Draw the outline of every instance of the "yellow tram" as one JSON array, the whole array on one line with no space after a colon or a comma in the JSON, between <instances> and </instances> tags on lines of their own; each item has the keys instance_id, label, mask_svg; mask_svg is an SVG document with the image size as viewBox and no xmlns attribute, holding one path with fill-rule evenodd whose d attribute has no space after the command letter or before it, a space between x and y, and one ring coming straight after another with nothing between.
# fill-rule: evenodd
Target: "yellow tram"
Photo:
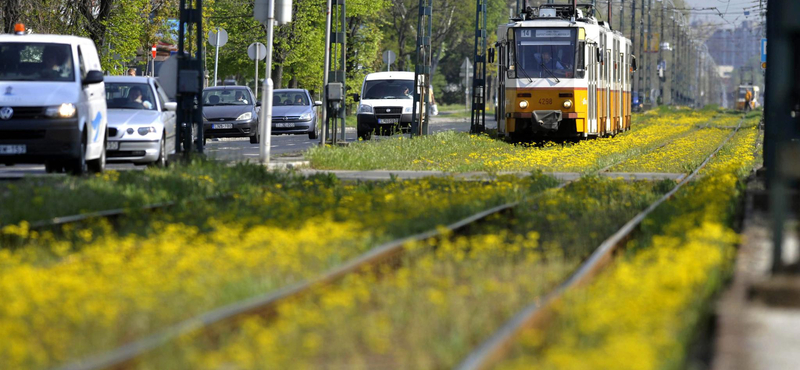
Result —
<instances>
[{"instance_id":1,"label":"yellow tram","mask_svg":"<svg viewBox=\"0 0 800 370\"><path fill-rule=\"evenodd\" d=\"M609 23L595 20L592 5L560 4L543 4L537 8L527 8L521 17L499 27L496 49L498 72L497 94L498 126L499 134L519 140L547 137L583 138L613 135L631 128L631 92L632 76L636 68L636 61L632 53L631 41L609 27Z\"/></svg>"}]
</instances>

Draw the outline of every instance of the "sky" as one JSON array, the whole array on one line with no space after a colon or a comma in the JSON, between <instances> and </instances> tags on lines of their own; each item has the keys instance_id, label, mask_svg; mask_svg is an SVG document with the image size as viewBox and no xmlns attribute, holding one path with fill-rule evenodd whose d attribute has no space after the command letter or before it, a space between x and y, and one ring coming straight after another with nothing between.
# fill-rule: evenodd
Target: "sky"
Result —
<instances>
[{"instance_id":1,"label":"sky","mask_svg":"<svg viewBox=\"0 0 800 370\"><path fill-rule=\"evenodd\" d=\"M725 21L713 10L699 10L695 12L693 20L699 19L717 23L728 24L737 24L746 20L759 20L759 0L686 0L687 3L694 7L717 7L724 15ZM747 11L751 13L748 15L743 14ZM766 7L766 0L763 1Z\"/></svg>"}]
</instances>

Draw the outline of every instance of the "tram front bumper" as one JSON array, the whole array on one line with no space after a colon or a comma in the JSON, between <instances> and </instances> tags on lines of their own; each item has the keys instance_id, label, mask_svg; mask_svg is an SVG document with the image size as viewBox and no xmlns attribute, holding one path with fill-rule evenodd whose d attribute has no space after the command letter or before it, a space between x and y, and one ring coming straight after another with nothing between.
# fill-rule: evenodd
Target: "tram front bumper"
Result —
<instances>
[{"instance_id":1,"label":"tram front bumper","mask_svg":"<svg viewBox=\"0 0 800 370\"><path fill-rule=\"evenodd\" d=\"M516 119L518 123L523 123L522 126L528 126L534 132L538 132L542 131L547 132L553 132L558 131L562 120L562 111L558 110L538 110L531 113L512 113L510 116ZM525 123L530 123L526 125Z\"/></svg>"}]
</instances>

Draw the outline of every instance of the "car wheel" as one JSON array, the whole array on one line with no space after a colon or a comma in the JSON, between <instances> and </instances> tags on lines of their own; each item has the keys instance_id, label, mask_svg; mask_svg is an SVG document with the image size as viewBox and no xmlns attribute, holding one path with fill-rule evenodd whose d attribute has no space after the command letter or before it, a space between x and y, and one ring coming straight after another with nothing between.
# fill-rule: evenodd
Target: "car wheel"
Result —
<instances>
[{"instance_id":1,"label":"car wheel","mask_svg":"<svg viewBox=\"0 0 800 370\"><path fill-rule=\"evenodd\" d=\"M167 159L166 144L166 135L162 133L162 137L160 143L159 155L155 162L152 163L153 166L162 168L167 167L168 163Z\"/></svg>"},{"instance_id":2,"label":"car wheel","mask_svg":"<svg viewBox=\"0 0 800 370\"><path fill-rule=\"evenodd\" d=\"M80 145L79 155L77 158L73 158L68 166L68 170L72 175L79 176L86 174L88 171L88 165L86 159L86 141L87 140L83 139Z\"/></svg>"},{"instance_id":3,"label":"car wheel","mask_svg":"<svg viewBox=\"0 0 800 370\"><path fill-rule=\"evenodd\" d=\"M251 145L252 144L258 144L260 141L260 134L258 126L257 125L256 130L257 130L255 135L249 137Z\"/></svg>"},{"instance_id":4,"label":"car wheel","mask_svg":"<svg viewBox=\"0 0 800 370\"><path fill-rule=\"evenodd\" d=\"M318 134L317 132L318 126L315 122L314 127L311 131L308 132L308 137L310 140L314 140L318 138Z\"/></svg>"}]
</instances>

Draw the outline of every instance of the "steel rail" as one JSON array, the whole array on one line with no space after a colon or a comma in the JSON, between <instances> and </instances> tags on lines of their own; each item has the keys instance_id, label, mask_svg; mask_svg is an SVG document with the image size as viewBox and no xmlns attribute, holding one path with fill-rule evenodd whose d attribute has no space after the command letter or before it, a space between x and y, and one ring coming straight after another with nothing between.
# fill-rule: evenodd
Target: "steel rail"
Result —
<instances>
[{"instance_id":1,"label":"steel rail","mask_svg":"<svg viewBox=\"0 0 800 370\"><path fill-rule=\"evenodd\" d=\"M106 352L96 355L56 368L56 370L96 370L110 368L120 368L139 357L182 335L214 325L237 320L245 316L273 312L278 304L292 298L298 297L308 293L313 289L335 283L347 275L361 271L366 267L381 264L400 256L408 244L443 236L443 231L454 232L486 219L490 216L510 211L517 206L520 202L511 202L482 211L448 225L444 229L438 228L382 244L334 268L314 279L298 282L271 292L230 304L182 321L163 330ZM571 182L564 182L554 189L562 189Z\"/></svg>"},{"instance_id":2,"label":"steel rail","mask_svg":"<svg viewBox=\"0 0 800 370\"><path fill-rule=\"evenodd\" d=\"M643 152L633 157L628 157L624 158L617 162L606 166L595 172L598 174L608 172L612 168L617 166L643 154L648 154L665 147L673 143L677 140L685 137L692 133L702 129L708 128L711 123L719 116L715 114L715 116L705 123L705 126L698 125L695 128L684 133L679 134L671 138L667 141L661 144L651 148L647 149Z\"/></svg>"},{"instance_id":3,"label":"steel rail","mask_svg":"<svg viewBox=\"0 0 800 370\"><path fill-rule=\"evenodd\" d=\"M608 263L612 260L613 252L619 248L629 238L631 234L641 223L647 217L660 205L668 200L695 177L739 130L744 120L744 116L736 128L726 138L700 165L669 192L631 219L615 233L598 246L586 261L562 283L542 298L537 300L525 307L515 315L490 337L469 354L455 369L460 370L481 370L486 369L500 361L505 355L518 335L525 329L540 326L545 326L547 317L552 311L553 306L563 295L567 290L586 283Z\"/></svg>"},{"instance_id":4,"label":"steel rail","mask_svg":"<svg viewBox=\"0 0 800 370\"><path fill-rule=\"evenodd\" d=\"M81 222L91 219L100 218L112 218L127 215L136 212L142 212L155 211L171 207L177 205L179 201L167 201L169 202L154 203L135 208L120 208L104 210L58 217L30 222L29 229L34 230ZM206 201L234 197L235 193L223 193L204 197L199 200ZM189 200L190 203L197 200Z\"/></svg>"}]
</instances>

